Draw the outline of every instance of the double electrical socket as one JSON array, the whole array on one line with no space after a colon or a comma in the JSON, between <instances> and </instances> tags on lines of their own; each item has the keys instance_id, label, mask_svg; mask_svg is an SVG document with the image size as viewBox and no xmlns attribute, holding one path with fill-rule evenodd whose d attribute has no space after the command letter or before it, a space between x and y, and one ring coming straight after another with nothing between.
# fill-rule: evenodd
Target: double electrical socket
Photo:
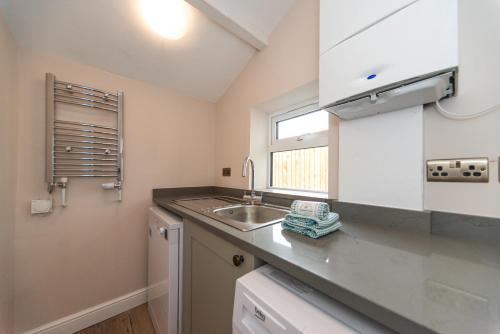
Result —
<instances>
[{"instance_id":1,"label":"double electrical socket","mask_svg":"<svg viewBox=\"0 0 500 334\"><path fill-rule=\"evenodd\" d=\"M465 159L433 160L427 160L427 181L432 182L463 182L486 183L489 181L489 163L488 158L469 158Z\"/></svg>"}]
</instances>

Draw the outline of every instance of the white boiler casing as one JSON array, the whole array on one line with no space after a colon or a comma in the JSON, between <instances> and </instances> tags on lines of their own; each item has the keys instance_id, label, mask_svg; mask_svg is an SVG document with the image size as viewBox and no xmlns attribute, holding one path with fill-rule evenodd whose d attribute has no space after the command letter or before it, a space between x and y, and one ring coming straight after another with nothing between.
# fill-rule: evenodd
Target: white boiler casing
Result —
<instances>
[{"instance_id":1,"label":"white boiler casing","mask_svg":"<svg viewBox=\"0 0 500 334\"><path fill-rule=\"evenodd\" d=\"M384 87L394 88L394 84L415 81L433 74L455 71L458 66L458 15L457 0L419 0L408 4L408 1L400 1L402 8L374 23L367 20L368 26L344 40L340 40L347 32L343 36L334 37L331 43L337 43L328 48L322 45L323 52L320 56L320 105L324 107L347 102L367 96ZM329 16L324 11L331 7L327 2L347 3L347 0L321 0L321 16L324 21ZM329 40L324 36L329 30L325 27L335 27L336 22L333 18L331 22L321 22L321 41ZM383 6L381 1L369 1L371 6ZM332 14L332 18L343 13ZM359 23L357 29L363 25ZM389 9L394 11L394 6Z\"/></svg>"},{"instance_id":2,"label":"white boiler casing","mask_svg":"<svg viewBox=\"0 0 500 334\"><path fill-rule=\"evenodd\" d=\"M320 27L321 31L320 38L320 54L322 54L336 45L368 28L418 0L321 0L320 21Z\"/></svg>"}]
</instances>

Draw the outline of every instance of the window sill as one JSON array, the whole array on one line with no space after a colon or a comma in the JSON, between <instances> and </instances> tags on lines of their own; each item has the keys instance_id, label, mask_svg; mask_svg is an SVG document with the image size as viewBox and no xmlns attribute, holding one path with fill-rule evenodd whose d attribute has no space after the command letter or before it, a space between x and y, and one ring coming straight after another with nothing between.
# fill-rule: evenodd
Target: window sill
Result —
<instances>
[{"instance_id":1,"label":"window sill","mask_svg":"<svg viewBox=\"0 0 500 334\"><path fill-rule=\"evenodd\" d=\"M304 197L317 198L324 199L328 199L328 193L320 192L301 191L297 190L281 189L268 188L263 190L263 192L268 193L297 196Z\"/></svg>"}]
</instances>

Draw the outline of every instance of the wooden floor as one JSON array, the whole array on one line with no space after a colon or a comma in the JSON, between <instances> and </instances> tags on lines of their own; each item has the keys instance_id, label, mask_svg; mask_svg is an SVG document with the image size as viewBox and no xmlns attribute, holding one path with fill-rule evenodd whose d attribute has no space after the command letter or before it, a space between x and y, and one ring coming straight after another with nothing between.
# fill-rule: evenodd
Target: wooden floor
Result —
<instances>
[{"instance_id":1,"label":"wooden floor","mask_svg":"<svg viewBox=\"0 0 500 334\"><path fill-rule=\"evenodd\" d=\"M143 304L135 308L120 314L114 317L76 333L74 334L155 334L154 328L151 321L147 308L147 304Z\"/></svg>"}]
</instances>

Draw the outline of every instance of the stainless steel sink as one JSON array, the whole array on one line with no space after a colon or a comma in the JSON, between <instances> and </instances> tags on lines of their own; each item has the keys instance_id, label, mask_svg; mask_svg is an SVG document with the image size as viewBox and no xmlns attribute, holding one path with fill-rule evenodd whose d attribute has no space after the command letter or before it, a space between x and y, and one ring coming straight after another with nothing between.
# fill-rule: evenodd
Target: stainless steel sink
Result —
<instances>
[{"instance_id":1,"label":"stainless steel sink","mask_svg":"<svg viewBox=\"0 0 500 334\"><path fill-rule=\"evenodd\" d=\"M284 219L285 215L290 211L286 208L266 204L255 204L253 205L241 203L235 203L239 199L229 198L216 197L212 198L206 198L186 199L175 201L175 203L182 206L231 226L243 231L248 231L280 222Z\"/></svg>"},{"instance_id":2,"label":"stainless steel sink","mask_svg":"<svg viewBox=\"0 0 500 334\"><path fill-rule=\"evenodd\" d=\"M280 209L263 205L237 205L219 209L212 210L216 215L229 218L239 222L247 223L252 224L260 224L273 223L279 221L281 221L288 212L284 209Z\"/></svg>"}]
</instances>

